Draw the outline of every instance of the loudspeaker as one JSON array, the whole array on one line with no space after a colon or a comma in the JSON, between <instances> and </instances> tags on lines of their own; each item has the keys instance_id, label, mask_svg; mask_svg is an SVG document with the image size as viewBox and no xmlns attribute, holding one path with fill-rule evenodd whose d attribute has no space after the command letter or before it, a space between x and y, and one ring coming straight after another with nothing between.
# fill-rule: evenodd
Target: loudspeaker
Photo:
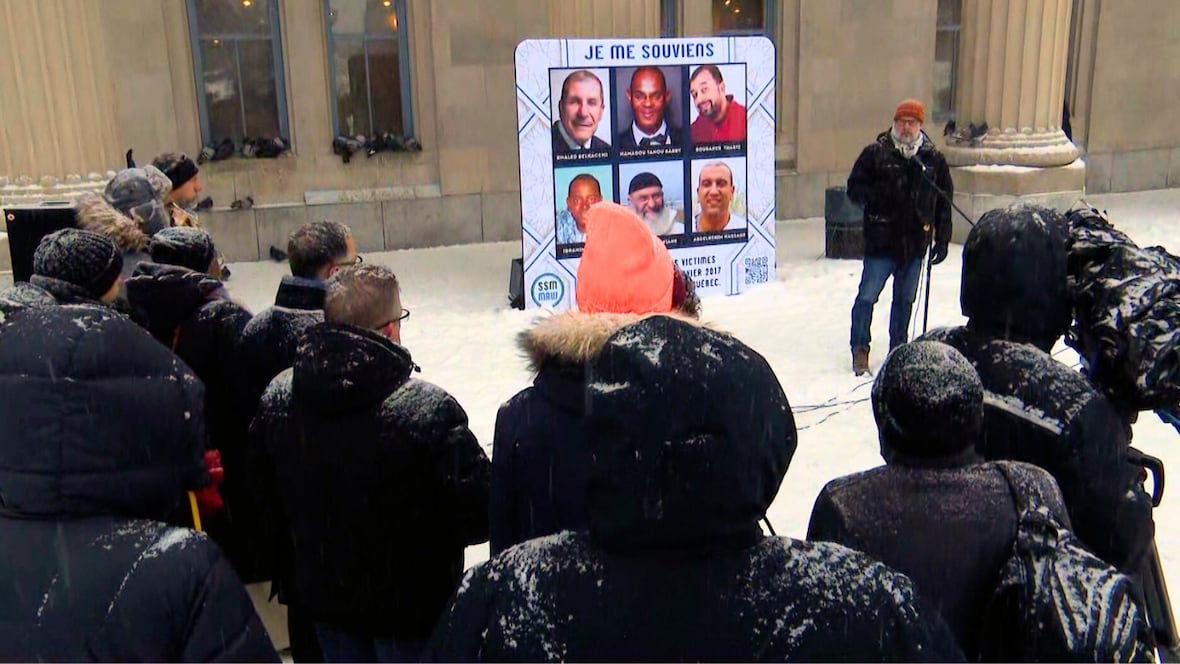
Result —
<instances>
[{"instance_id":1,"label":"loudspeaker","mask_svg":"<svg viewBox=\"0 0 1180 664\"><path fill-rule=\"evenodd\" d=\"M522 310L525 308L523 260L518 258L511 261L509 283L508 288L509 292L508 296L509 302L511 307Z\"/></svg>"},{"instance_id":2,"label":"loudspeaker","mask_svg":"<svg viewBox=\"0 0 1180 664\"><path fill-rule=\"evenodd\" d=\"M47 235L61 229L76 227L76 214L72 203L68 201L53 201L31 206L17 206L4 208L4 212L14 281L28 281L33 271L33 256L40 241Z\"/></svg>"},{"instance_id":3,"label":"loudspeaker","mask_svg":"<svg viewBox=\"0 0 1180 664\"><path fill-rule=\"evenodd\" d=\"M831 187L825 191L825 257L830 258L862 259L864 255L863 220L863 209L847 197L845 187Z\"/></svg>"}]
</instances>

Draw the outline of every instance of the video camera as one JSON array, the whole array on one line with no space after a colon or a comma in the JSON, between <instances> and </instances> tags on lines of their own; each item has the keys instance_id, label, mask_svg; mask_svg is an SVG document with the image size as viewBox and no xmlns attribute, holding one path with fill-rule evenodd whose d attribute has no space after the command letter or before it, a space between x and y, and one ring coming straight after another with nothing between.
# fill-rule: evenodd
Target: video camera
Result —
<instances>
[{"instance_id":1,"label":"video camera","mask_svg":"<svg viewBox=\"0 0 1180 664\"><path fill-rule=\"evenodd\" d=\"M1068 288L1075 319L1065 341L1079 353L1090 381L1118 407L1126 412L1156 411L1167 422L1180 427L1180 258L1159 247L1140 248L1125 234L1115 229L1103 213L1081 201L1066 213L1071 242L1068 263Z\"/></svg>"},{"instance_id":2,"label":"video camera","mask_svg":"<svg viewBox=\"0 0 1180 664\"><path fill-rule=\"evenodd\" d=\"M1087 378L1132 422L1140 411L1153 410L1180 433L1180 259L1160 247L1140 248L1125 234L1115 229L1105 214L1081 201L1065 213L1069 228L1068 289L1074 317L1065 341L1079 353ZM1158 551L1153 542L1153 551L1140 576L1144 594L1143 598L1162 661L1180 661L1180 642ZM1152 479L1152 504L1157 507L1162 501L1165 475L1162 460L1131 449L1133 458Z\"/></svg>"}]
</instances>

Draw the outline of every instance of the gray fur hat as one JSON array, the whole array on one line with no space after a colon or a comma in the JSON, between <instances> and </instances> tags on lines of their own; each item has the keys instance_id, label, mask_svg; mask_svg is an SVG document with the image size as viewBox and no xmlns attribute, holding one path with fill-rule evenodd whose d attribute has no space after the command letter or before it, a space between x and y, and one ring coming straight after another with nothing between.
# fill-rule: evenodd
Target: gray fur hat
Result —
<instances>
[{"instance_id":1,"label":"gray fur hat","mask_svg":"<svg viewBox=\"0 0 1180 664\"><path fill-rule=\"evenodd\" d=\"M165 175L159 170L149 166L145 168L132 168L122 170L108 183L103 195L104 199L113 207L121 213L145 226L144 231L149 235L169 226L168 217L162 197L156 189L161 183L168 184L170 192L170 183ZM148 172L148 168L154 170L155 174Z\"/></svg>"}]
</instances>

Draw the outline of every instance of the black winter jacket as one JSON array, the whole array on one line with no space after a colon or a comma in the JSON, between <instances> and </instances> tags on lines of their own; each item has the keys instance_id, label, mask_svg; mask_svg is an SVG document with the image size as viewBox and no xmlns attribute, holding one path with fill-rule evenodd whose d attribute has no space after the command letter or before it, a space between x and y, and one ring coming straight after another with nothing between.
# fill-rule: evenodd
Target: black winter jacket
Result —
<instances>
[{"instance_id":1,"label":"black winter jacket","mask_svg":"<svg viewBox=\"0 0 1180 664\"><path fill-rule=\"evenodd\" d=\"M1001 634L980 635L979 630L987 603L997 586L998 573L1012 551L1018 515L1006 477L993 463L980 464L971 459L964 459L949 467L924 467L896 462L829 482L817 497L808 528L808 541L834 542L862 552L911 578L926 604L938 610L971 661L976 659L980 640L1002 638ZM1026 464L1011 464L1025 489L1022 495L1035 495L1068 527L1068 517L1055 482L1045 470Z\"/></svg>"},{"instance_id":2,"label":"black winter jacket","mask_svg":"<svg viewBox=\"0 0 1180 664\"><path fill-rule=\"evenodd\" d=\"M247 584L271 578L260 532L260 516L245 453L252 410L237 397L241 367L236 350L243 329L252 317L247 309L229 299L220 281L182 267L142 262L125 284L125 292L134 313L157 340L172 349L190 366L206 387L205 409L210 446L220 451L226 476L219 491L225 503L224 511L208 520L207 528Z\"/></svg>"},{"instance_id":3,"label":"black winter jacket","mask_svg":"<svg viewBox=\"0 0 1180 664\"><path fill-rule=\"evenodd\" d=\"M1021 461L1043 467L1056 479L1075 531L1081 541L1105 561L1127 573L1135 573L1153 541L1154 527L1151 516L1151 502L1140 481L1140 468L1129 445L1128 429L1110 403L1080 375L1033 345L993 338L967 327L934 330L923 337L954 346L976 367L985 390L985 428L977 449L985 459Z\"/></svg>"},{"instance_id":4,"label":"black winter jacket","mask_svg":"<svg viewBox=\"0 0 1180 664\"><path fill-rule=\"evenodd\" d=\"M275 304L254 316L243 329L238 344L237 353L240 369L237 384L239 402L252 419L268 385L279 373L292 366L303 331L310 326L323 321L322 308L326 291L323 281L288 276L283 277L276 294ZM278 496L262 496L259 484L253 484L255 509L264 510L262 536L268 547L266 568L271 572L274 592L285 605L299 602L295 591L291 545L286 535L289 529L282 519L281 512L269 508L278 503ZM257 446L250 446L247 456L247 474L251 477L273 470L256 468L266 462L256 457Z\"/></svg>"},{"instance_id":5,"label":"black winter jacket","mask_svg":"<svg viewBox=\"0 0 1180 664\"><path fill-rule=\"evenodd\" d=\"M584 424L585 368L611 333L640 317L634 315L569 313L546 317L518 337L518 343L529 358L531 367L537 372L532 386L515 395L498 410L493 444L490 531L492 556L525 540L566 530L584 530L588 524L585 495L591 458Z\"/></svg>"},{"instance_id":6,"label":"black winter jacket","mask_svg":"<svg viewBox=\"0 0 1180 664\"><path fill-rule=\"evenodd\" d=\"M213 542L204 535L160 522L185 505L184 490L209 483L202 458L204 447L203 388L189 369L129 320L105 307L63 306L26 309L0 319L0 473L0 651L5 659L87 661L279 661L242 585Z\"/></svg>"},{"instance_id":7,"label":"black winter jacket","mask_svg":"<svg viewBox=\"0 0 1180 664\"><path fill-rule=\"evenodd\" d=\"M944 624L921 613L910 580L844 547L762 536L757 522L776 494L796 445L795 427L787 399L765 360L733 338L664 316L654 316L617 331L600 351L587 380L587 427L593 462L588 493L589 533L564 532L518 544L468 572L424 656L442 661L817 661L958 660L961 656Z\"/></svg>"},{"instance_id":8,"label":"black winter jacket","mask_svg":"<svg viewBox=\"0 0 1180 664\"><path fill-rule=\"evenodd\" d=\"M252 415L271 380L285 369L292 366L302 332L308 327L323 320L323 304L326 291L323 281L289 276L283 277L276 294L274 305L256 314L246 325L241 334L238 353L242 367L240 375L241 394Z\"/></svg>"},{"instance_id":9,"label":"black winter jacket","mask_svg":"<svg viewBox=\"0 0 1180 664\"><path fill-rule=\"evenodd\" d=\"M10 313L21 307L34 306L49 306L57 304L85 304L99 306L103 305L93 294L78 286L55 278L38 275L33 275L29 282L20 282L0 294L0 311Z\"/></svg>"},{"instance_id":10,"label":"black winter jacket","mask_svg":"<svg viewBox=\"0 0 1180 664\"><path fill-rule=\"evenodd\" d=\"M306 330L293 367L280 374L267 389L252 427L256 444L262 445L274 473L273 478L294 549L295 582L300 603L312 619L380 637L425 639L462 575L464 546L486 541L490 463L467 425L466 413L447 392L429 383L409 378L414 366L406 349L373 332L346 325L320 323Z\"/></svg>"},{"instance_id":11,"label":"black winter jacket","mask_svg":"<svg viewBox=\"0 0 1180 664\"><path fill-rule=\"evenodd\" d=\"M946 161L923 131L923 142L913 159L907 159L895 148L889 130L878 135L875 141L863 149L850 172L847 185L847 194L852 201L864 207L863 228L865 256L889 257L904 263L920 258L931 240L936 246L948 244L952 235L951 207L924 178L923 173L948 195L953 195L953 184Z\"/></svg>"}]
</instances>

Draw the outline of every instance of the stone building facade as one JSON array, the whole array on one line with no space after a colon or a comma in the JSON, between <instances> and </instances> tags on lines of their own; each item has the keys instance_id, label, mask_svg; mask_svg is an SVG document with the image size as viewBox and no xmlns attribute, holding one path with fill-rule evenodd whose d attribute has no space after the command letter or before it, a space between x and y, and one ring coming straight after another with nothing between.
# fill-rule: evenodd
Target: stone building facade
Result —
<instances>
[{"instance_id":1,"label":"stone building facade","mask_svg":"<svg viewBox=\"0 0 1180 664\"><path fill-rule=\"evenodd\" d=\"M352 225L362 251L519 239L519 189L513 59L516 43L530 37L647 37L762 32L774 39L778 60L777 208L780 219L821 215L826 187L843 184L860 149L888 124L897 101L908 96L928 101L927 130L954 163L958 204L973 215L1019 196L1066 202L1080 194L1180 186L1180 123L1173 120L1180 98L1180 3L1168 0L418 0L4 0L0 10L0 205L66 198L100 186L131 148L140 164L166 149L197 155L205 144L217 142L220 123L284 136L292 149L275 159L234 157L202 165L201 175L215 206L200 216L230 260L256 260L308 219L335 218ZM379 132L382 121L417 138L421 152L356 153L347 164L333 151L333 138L361 126ZM948 145L942 123L953 115L960 128L988 122L989 132L973 141ZM1069 107L1072 141L1062 132L1063 106ZM250 209L230 209L230 203L251 197ZM235 116L234 92L241 97L241 124Z\"/></svg>"}]
</instances>

